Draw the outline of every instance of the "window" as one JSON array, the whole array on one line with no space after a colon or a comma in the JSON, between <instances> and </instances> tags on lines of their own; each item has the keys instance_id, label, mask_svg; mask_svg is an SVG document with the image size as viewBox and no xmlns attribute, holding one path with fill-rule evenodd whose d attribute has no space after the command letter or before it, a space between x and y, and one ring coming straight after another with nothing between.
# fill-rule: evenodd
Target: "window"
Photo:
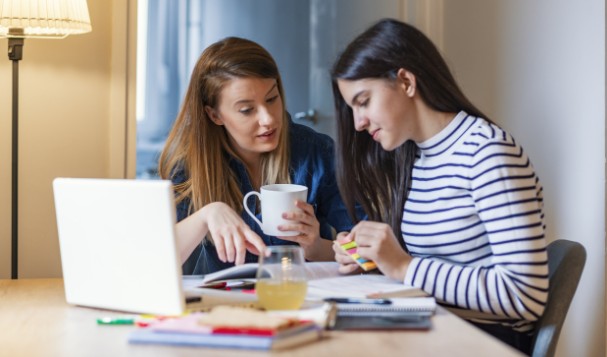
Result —
<instances>
[{"instance_id":1,"label":"window","mask_svg":"<svg viewBox=\"0 0 607 357\"><path fill-rule=\"evenodd\" d=\"M138 26L137 141L137 178L157 178L157 159L176 116L189 81L190 73L200 54L207 46L227 36L238 36L256 41L270 52L278 64L284 83L287 109L300 123L312 126L318 131L334 136L332 97L329 75L330 66L337 53L352 37L370 24L373 20L399 13L401 0L368 1L364 0L139 0ZM317 122L311 122L305 114L314 111Z\"/></svg>"}]
</instances>

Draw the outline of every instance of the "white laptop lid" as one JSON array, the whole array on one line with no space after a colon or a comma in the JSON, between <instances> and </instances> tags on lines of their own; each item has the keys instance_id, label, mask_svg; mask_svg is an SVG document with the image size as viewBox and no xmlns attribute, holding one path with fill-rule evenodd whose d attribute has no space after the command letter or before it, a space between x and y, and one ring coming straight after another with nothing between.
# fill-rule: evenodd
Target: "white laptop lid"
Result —
<instances>
[{"instance_id":1,"label":"white laptop lid","mask_svg":"<svg viewBox=\"0 0 607 357\"><path fill-rule=\"evenodd\" d=\"M175 246L175 208L171 182L164 180L88 179L67 178L56 178L53 184L63 275L67 302L71 304L130 312L173 315L185 312L185 307L181 276L181 266Z\"/></svg>"}]
</instances>

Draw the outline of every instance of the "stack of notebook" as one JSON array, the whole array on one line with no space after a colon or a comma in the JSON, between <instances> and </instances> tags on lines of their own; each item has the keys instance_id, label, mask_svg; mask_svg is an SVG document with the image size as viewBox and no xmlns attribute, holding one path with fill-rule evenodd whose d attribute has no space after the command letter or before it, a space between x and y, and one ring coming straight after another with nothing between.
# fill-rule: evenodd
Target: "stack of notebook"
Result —
<instances>
[{"instance_id":1,"label":"stack of notebook","mask_svg":"<svg viewBox=\"0 0 607 357\"><path fill-rule=\"evenodd\" d=\"M316 340L321 337L321 329L311 321L302 321L271 316L261 311L232 307L221 307L213 309L210 314L196 313L177 318L163 320L146 328L140 328L132 332L129 336L129 343L148 344L159 344L223 348L269 350L284 349Z\"/></svg>"}]
</instances>

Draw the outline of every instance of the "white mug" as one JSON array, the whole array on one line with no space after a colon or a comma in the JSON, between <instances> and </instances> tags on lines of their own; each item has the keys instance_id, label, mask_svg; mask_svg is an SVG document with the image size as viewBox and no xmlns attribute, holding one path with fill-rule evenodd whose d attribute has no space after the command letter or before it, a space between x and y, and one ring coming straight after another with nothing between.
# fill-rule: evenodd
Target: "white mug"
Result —
<instances>
[{"instance_id":1,"label":"white mug","mask_svg":"<svg viewBox=\"0 0 607 357\"><path fill-rule=\"evenodd\" d=\"M294 222L282 218L282 214L286 212L297 211L301 210L294 205L296 200L306 202L308 187L294 184L274 184L262 186L260 192L254 191L248 192L243 199L243 205L246 211L260 226L264 234L274 236L295 236L301 233L297 231L282 231L278 230L278 225L289 224ZM261 203L261 209L262 221L256 218L255 214L250 211L247 205L247 199L252 195L256 195L259 199Z\"/></svg>"}]
</instances>

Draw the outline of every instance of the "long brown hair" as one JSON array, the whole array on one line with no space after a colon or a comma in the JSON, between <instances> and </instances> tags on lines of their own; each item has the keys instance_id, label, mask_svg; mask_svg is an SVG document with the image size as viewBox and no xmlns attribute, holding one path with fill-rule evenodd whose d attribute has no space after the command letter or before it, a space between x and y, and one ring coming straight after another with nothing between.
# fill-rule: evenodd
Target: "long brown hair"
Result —
<instances>
[{"instance_id":1,"label":"long brown hair","mask_svg":"<svg viewBox=\"0 0 607 357\"><path fill-rule=\"evenodd\" d=\"M276 80L282 103L285 109L283 85L276 63L270 54L260 45L252 41L235 37L228 37L207 47L200 56L193 70L183 104L168 137L159 159L159 174L162 179L170 179L181 170L185 171L188 180L175 186L177 204L186 198L190 199L190 212L196 211L209 203L220 201L226 203L238 212L242 211L242 195L237 177L230 167L229 162L231 158L240 159L236 152L231 148L225 128L212 122L205 112L204 107L217 108L221 91L228 82L235 78L270 78ZM283 123L277 148L273 151L261 154L262 184L281 183L289 182L288 119L283 108Z\"/></svg>"},{"instance_id":2,"label":"long brown hair","mask_svg":"<svg viewBox=\"0 0 607 357\"><path fill-rule=\"evenodd\" d=\"M332 83L337 120L336 172L338 185L345 204L355 222L361 218L355 216L355 203L360 203L370 220L386 222L391 226L397 237L401 238L401 224L404 205L411 185L411 176L417 148L416 144L410 140L391 152L386 151L365 132L357 132L354 126L353 113L339 91L337 80L357 80L367 78L381 78L391 81L395 80L397 72L401 67L416 75L416 87L423 101L432 109L443 112L457 112L464 110L469 114L486 118L466 97L460 89L440 53L431 41L422 32L407 24L393 19L382 19L352 41L338 58L332 69Z\"/></svg>"}]
</instances>

